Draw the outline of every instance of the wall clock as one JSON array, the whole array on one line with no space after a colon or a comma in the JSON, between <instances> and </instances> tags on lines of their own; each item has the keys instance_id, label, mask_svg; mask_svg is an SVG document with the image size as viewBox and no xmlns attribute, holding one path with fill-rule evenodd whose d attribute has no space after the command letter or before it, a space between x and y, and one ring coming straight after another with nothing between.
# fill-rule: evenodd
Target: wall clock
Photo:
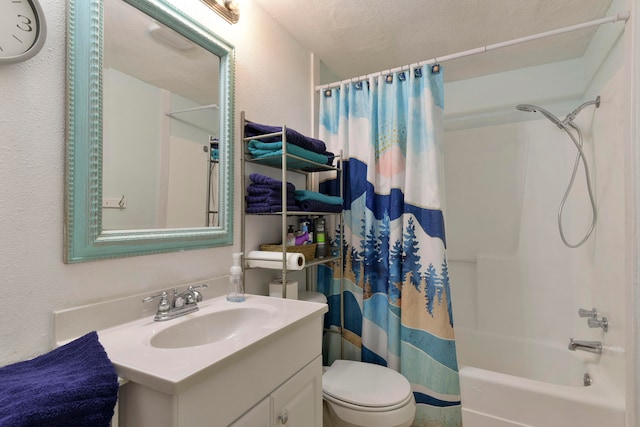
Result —
<instances>
[{"instance_id":1,"label":"wall clock","mask_svg":"<svg viewBox=\"0 0 640 427\"><path fill-rule=\"evenodd\" d=\"M43 12L38 0L2 0L0 3L0 64L7 63L13 63L25 60L35 55L43 46L46 34L46 26Z\"/></svg>"}]
</instances>

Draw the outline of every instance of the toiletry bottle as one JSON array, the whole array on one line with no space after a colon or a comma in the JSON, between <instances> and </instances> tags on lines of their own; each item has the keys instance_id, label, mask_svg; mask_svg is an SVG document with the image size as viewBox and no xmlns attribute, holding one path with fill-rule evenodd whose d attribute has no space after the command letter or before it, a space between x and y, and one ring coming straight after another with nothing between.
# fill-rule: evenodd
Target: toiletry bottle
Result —
<instances>
[{"instance_id":1,"label":"toiletry bottle","mask_svg":"<svg viewBox=\"0 0 640 427\"><path fill-rule=\"evenodd\" d=\"M307 236L307 242L304 243L307 243L308 241L308 222L304 221L301 221L300 226L300 235L304 235L305 233Z\"/></svg>"},{"instance_id":2,"label":"toiletry bottle","mask_svg":"<svg viewBox=\"0 0 640 427\"><path fill-rule=\"evenodd\" d=\"M314 225L313 221L309 219L307 222L308 231L309 237L308 243L311 244L315 242L314 237Z\"/></svg>"},{"instance_id":3,"label":"toiletry bottle","mask_svg":"<svg viewBox=\"0 0 640 427\"><path fill-rule=\"evenodd\" d=\"M293 225L289 225L288 228L288 232L286 240L286 246L292 246L296 245L296 237L294 233L294 230Z\"/></svg>"},{"instance_id":4,"label":"toiletry bottle","mask_svg":"<svg viewBox=\"0 0 640 427\"><path fill-rule=\"evenodd\" d=\"M310 219L306 218L301 218L300 221L300 227L301 233L307 232L309 237L307 241L309 244L313 243L313 232L312 223Z\"/></svg>"},{"instance_id":5,"label":"toiletry bottle","mask_svg":"<svg viewBox=\"0 0 640 427\"><path fill-rule=\"evenodd\" d=\"M304 232L306 233L299 234L299 235L295 237L295 245L298 246L304 245L308 243L308 232Z\"/></svg>"},{"instance_id":6,"label":"toiletry bottle","mask_svg":"<svg viewBox=\"0 0 640 427\"><path fill-rule=\"evenodd\" d=\"M322 258L326 257L326 252L325 229L325 221L324 217L320 216L315 221L315 239L317 244L316 253L316 258Z\"/></svg>"},{"instance_id":7,"label":"toiletry bottle","mask_svg":"<svg viewBox=\"0 0 640 427\"><path fill-rule=\"evenodd\" d=\"M243 272L241 264L241 258L244 253L233 253L233 264L230 270L229 283L229 287L227 296L227 300L231 302L243 302L245 299L244 287L243 278Z\"/></svg>"}]
</instances>

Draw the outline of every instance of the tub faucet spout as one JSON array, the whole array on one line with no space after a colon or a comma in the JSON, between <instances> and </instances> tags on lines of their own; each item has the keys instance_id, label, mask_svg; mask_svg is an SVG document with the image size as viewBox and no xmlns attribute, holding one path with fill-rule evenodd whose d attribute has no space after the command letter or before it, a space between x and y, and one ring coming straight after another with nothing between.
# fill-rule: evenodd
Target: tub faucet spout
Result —
<instances>
[{"instance_id":1,"label":"tub faucet spout","mask_svg":"<svg viewBox=\"0 0 640 427\"><path fill-rule=\"evenodd\" d=\"M570 338L570 342L567 348L572 351L579 350L598 354L602 354L602 342L598 341L587 341L575 340L572 338Z\"/></svg>"}]
</instances>

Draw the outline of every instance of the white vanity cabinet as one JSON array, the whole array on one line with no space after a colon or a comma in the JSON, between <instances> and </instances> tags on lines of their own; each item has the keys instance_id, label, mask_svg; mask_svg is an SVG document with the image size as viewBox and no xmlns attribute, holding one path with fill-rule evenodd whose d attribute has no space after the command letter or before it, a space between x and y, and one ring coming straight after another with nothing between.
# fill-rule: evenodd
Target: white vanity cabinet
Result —
<instances>
[{"instance_id":1,"label":"white vanity cabinet","mask_svg":"<svg viewBox=\"0 0 640 427\"><path fill-rule=\"evenodd\" d=\"M226 302L223 297L206 308L206 301L199 312L169 322L191 322L192 327L202 318L212 314L217 305L223 310L246 310L262 306L271 307L272 317L254 329L212 344L178 348L156 348L145 343L143 337L152 336L170 325L146 319L101 335L101 340L120 376L130 381L119 389L118 427L165 427L289 426L322 427L322 368L321 343L323 314L327 311L326 305L287 299L248 295L246 301L237 305Z\"/></svg>"},{"instance_id":2,"label":"white vanity cabinet","mask_svg":"<svg viewBox=\"0 0 640 427\"><path fill-rule=\"evenodd\" d=\"M321 358L319 357L304 368L241 417L233 423L230 427L275 427L292 426L321 427L322 423L322 371Z\"/></svg>"},{"instance_id":3,"label":"white vanity cabinet","mask_svg":"<svg viewBox=\"0 0 640 427\"><path fill-rule=\"evenodd\" d=\"M260 402L254 407L229 426L231 427L268 427L272 426L271 413L271 398L267 397Z\"/></svg>"}]
</instances>

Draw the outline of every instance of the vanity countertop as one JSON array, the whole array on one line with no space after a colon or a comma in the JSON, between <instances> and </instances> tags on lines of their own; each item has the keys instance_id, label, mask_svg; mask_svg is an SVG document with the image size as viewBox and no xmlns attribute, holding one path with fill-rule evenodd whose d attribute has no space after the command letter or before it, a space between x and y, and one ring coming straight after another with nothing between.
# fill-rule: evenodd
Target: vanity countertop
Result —
<instances>
[{"instance_id":1,"label":"vanity countertop","mask_svg":"<svg viewBox=\"0 0 640 427\"><path fill-rule=\"evenodd\" d=\"M200 302L198 311L170 320L158 322L153 320L153 316L140 319L98 331L100 340L120 376L126 379L168 394L176 394L196 383L204 376L209 376L233 363L234 357L243 352L249 352L277 337L299 324L315 320L329 310L326 304L254 295L247 295L245 301L240 303L228 302L224 296ZM196 331L204 325L206 317L215 319L221 330L209 343L197 344L176 344L176 348L164 348L156 344L163 334L171 336L175 330L178 341L189 340L190 330ZM241 326L246 318L246 326L235 327L228 319L237 319ZM238 310L245 314L229 317L230 312ZM206 330L216 330L216 324L208 324ZM260 320L251 319L254 313L260 313Z\"/></svg>"}]
</instances>

